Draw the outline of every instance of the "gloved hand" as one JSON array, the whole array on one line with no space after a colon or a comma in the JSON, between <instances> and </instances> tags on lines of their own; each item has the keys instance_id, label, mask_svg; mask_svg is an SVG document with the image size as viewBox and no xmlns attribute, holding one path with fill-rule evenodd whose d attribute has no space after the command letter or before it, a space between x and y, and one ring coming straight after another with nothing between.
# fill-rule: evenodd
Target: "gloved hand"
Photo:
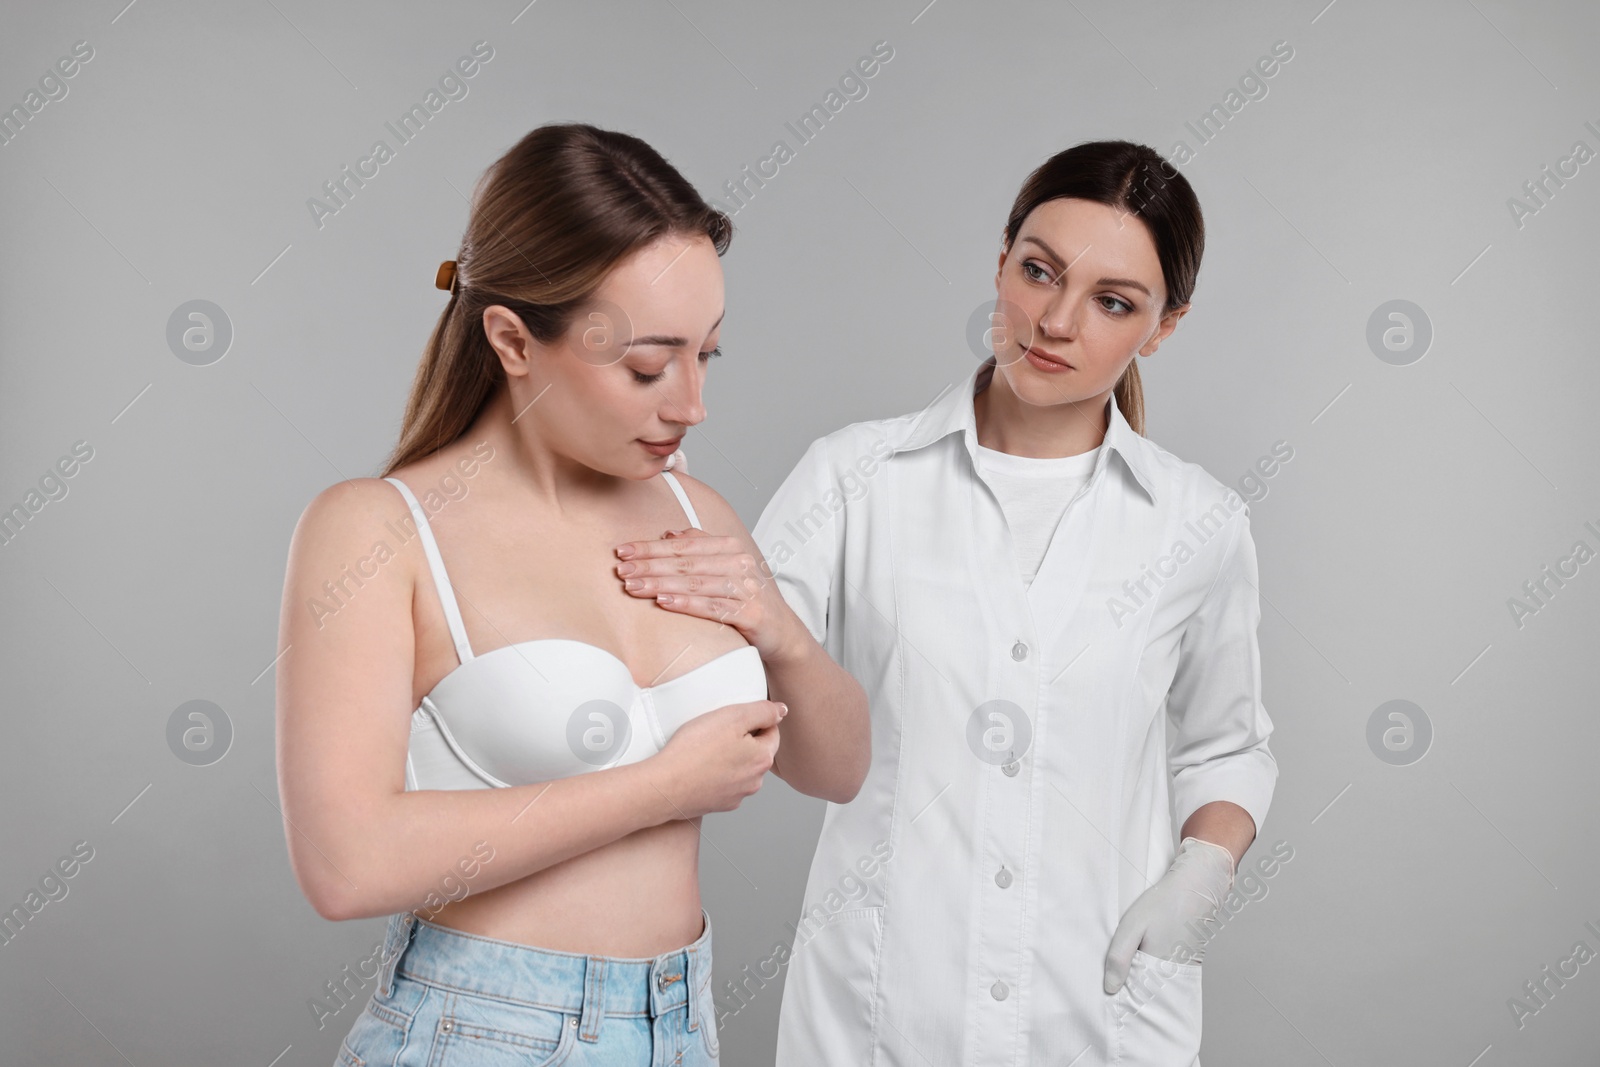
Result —
<instances>
[{"instance_id":1,"label":"gloved hand","mask_svg":"<svg viewBox=\"0 0 1600 1067\"><path fill-rule=\"evenodd\" d=\"M1235 865L1231 852L1224 846L1185 836L1169 870L1134 901L1117 925L1107 954L1103 988L1107 994L1115 994L1124 984L1136 948L1165 959L1199 963L1203 957L1205 946L1187 927L1191 922L1203 930L1205 919L1213 916L1234 883Z\"/></svg>"}]
</instances>

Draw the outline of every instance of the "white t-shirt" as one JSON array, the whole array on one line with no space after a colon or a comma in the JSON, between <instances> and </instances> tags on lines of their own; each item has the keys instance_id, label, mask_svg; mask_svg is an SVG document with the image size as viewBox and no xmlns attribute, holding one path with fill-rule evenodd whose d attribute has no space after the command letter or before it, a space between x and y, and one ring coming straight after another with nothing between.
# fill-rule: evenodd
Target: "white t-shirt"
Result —
<instances>
[{"instance_id":1,"label":"white t-shirt","mask_svg":"<svg viewBox=\"0 0 1600 1067\"><path fill-rule=\"evenodd\" d=\"M1067 457L1043 458L1018 456L978 445L977 449L979 473L995 492L1009 528L1017 557L1017 564L1025 586L1029 586L1037 573L1052 536L1070 502L1092 473L1099 449Z\"/></svg>"}]
</instances>

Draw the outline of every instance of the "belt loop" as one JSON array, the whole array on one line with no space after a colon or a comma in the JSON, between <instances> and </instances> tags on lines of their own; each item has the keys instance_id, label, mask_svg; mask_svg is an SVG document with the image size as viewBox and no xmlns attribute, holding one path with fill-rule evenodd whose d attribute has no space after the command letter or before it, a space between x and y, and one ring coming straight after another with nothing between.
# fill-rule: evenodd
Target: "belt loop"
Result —
<instances>
[{"instance_id":1,"label":"belt loop","mask_svg":"<svg viewBox=\"0 0 1600 1067\"><path fill-rule=\"evenodd\" d=\"M586 963L585 987L580 1019L579 1035L581 1039L592 1043L597 1042L604 1011L604 982L605 962L601 957L587 956Z\"/></svg>"},{"instance_id":2,"label":"belt loop","mask_svg":"<svg viewBox=\"0 0 1600 1067\"><path fill-rule=\"evenodd\" d=\"M686 951L685 973L689 983L687 990L688 1016L688 1030L692 1032L699 1028L702 1005L699 1000L702 981L705 986L706 1008L714 1009L709 973L702 977L702 970L711 967L711 919L708 911L702 906L703 928L701 934ZM712 1009L710 1017L715 1019L715 1013Z\"/></svg>"},{"instance_id":3,"label":"belt loop","mask_svg":"<svg viewBox=\"0 0 1600 1067\"><path fill-rule=\"evenodd\" d=\"M684 975L686 983L685 997L686 1001L687 1030L692 1033L698 1029L699 1021L698 987L699 969L698 951L691 947L685 951Z\"/></svg>"},{"instance_id":4,"label":"belt loop","mask_svg":"<svg viewBox=\"0 0 1600 1067\"><path fill-rule=\"evenodd\" d=\"M380 995L386 998L393 995L395 973L400 959L416 931L416 918L409 912L390 915L386 929L379 989Z\"/></svg>"}]
</instances>

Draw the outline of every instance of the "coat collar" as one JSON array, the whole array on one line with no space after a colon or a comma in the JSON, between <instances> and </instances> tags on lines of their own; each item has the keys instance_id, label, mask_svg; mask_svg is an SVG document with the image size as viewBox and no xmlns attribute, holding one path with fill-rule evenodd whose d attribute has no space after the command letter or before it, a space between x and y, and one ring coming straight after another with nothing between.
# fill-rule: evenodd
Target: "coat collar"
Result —
<instances>
[{"instance_id":1,"label":"coat collar","mask_svg":"<svg viewBox=\"0 0 1600 1067\"><path fill-rule=\"evenodd\" d=\"M962 433L964 445L975 466L977 442L974 397L989 385L996 368L996 359L992 355L977 366L960 385L948 387L926 407L914 416L905 432L889 445L894 452L917 450L956 432ZM1098 450L1093 477L1109 462L1109 456L1114 452L1152 502L1156 502L1155 481L1151 471L1150 442L1134 430L1120 411L1113 394L1108 400L1108 427L1102 447Z\"/></svg>"}]
</instances>

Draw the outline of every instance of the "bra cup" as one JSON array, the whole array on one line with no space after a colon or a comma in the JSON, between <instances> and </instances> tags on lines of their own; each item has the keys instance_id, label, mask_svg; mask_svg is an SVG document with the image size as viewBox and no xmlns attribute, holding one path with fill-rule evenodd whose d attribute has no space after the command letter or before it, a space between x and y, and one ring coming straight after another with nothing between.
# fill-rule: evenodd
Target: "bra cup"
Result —
<instances>
[{"instance_id":1,"label":"bra cup","mask_svg":"<svg viewBox=\"0 0 1600 1067\"><path fill-rule=\"evenodd\" d=\"M768 682L758 651L751 645L726 653L662 684L645 688L637 686L625 664L604 649L576 640L548 639L501 647L460 665L433 688L418 712L434 729L413 722L412 755L433 754L417 764L417 789L518 785L553 780L593 770L634 763L657 753L684 722L722 706L766 699ZM448 775L439 772L450 757L460 765Z\"/></svg>"},{"instance_id":2,"label":"bra cup","mask_svg":"<svg viewBox=\"0 0 1600 1067\"><path fill-rule=\"evenodd\" d=\"M638 729L638 691L625 665L602 650L576 642L541 643L524 646L506 646L473 659L439 683L427 700L456 753L495 779L488 784L511 785L552 780L612 765L618 741L631 749Z\"/></svg>"},{"instance_id":3,"label":"bra cup","mask_svg":"<svg viewBox=\"0 0 1600 1067\"><path fill-rule=\"evenodd\" d=\"M647 706L662 737L661 746L687 721L723 706L765 700L768 694L766 673L758 651L751 645L706 664L701 670L678 677L647 691Z\"/></svg>"}]
</instances>

